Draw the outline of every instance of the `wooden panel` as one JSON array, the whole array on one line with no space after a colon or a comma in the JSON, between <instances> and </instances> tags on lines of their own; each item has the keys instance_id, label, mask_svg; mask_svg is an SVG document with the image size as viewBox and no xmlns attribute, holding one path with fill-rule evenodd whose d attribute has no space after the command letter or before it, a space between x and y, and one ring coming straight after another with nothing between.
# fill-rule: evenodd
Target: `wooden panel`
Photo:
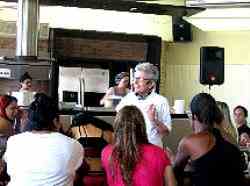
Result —
<instances>
[{"instance_id":1,"label":"wooden panel","mask_svg":"<svg viewBox=\"0 0 250 186\"><path fill-rule=\"evenodd\" d=\"M146 61L147 43L139 42L130 42L110 40L90 39L65 37L55 38L55 43L56 55L59 55L61 57L76 57L80 58L101 59L124 60L131 60Z\"/></svg>"}]
</instances>

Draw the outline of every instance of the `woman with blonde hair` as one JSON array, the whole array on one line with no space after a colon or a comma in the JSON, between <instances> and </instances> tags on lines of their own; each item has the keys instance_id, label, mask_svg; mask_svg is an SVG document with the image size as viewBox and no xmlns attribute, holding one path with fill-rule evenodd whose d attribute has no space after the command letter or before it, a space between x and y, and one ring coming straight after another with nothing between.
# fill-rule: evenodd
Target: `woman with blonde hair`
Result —
<instances>
[{"instance_id":1,"label":"woman with blonde hair","mask_svg":"<svg viewBox=\"0 0 250 186\"><path fill-rule=\"evenodd\" d=\"M230 111L228 105L224 102L216 101L217 105L220 109L224 116L224 120L222 121L221 125L216 125L215 127L219 129L223 137L228 141L233 144L238 145L238 134L237 130L235 126L232 122L230 115Z\"/></svg>"},{"instance_id":2,"label":"woman with blonde hair","mask_svg":"<svg viewBox=\"0 0 250 186\"><path fill-rule=\"evenodd\" d=\"M175 186L175 179L170 162L169 158L166 154L163 149L155 145L149 143L147 137L144 118L140 110L135 106L125 106L118 112L114 122L114 144L106 146L102 152L102 164L106 173L107 177L107 181L109 186L115 186L119 185L130 186L152 185L163 186L164 184L170 186Z\"/></svg>"}]
</instances>

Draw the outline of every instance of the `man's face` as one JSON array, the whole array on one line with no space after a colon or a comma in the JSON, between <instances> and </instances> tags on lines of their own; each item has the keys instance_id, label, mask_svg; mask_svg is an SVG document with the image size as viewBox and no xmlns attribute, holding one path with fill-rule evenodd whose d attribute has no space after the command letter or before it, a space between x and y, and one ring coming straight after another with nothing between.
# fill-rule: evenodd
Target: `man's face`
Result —
<instances>
[{"instance_id":1,"label":"man's face","mask_svg":"<svg viewBox=\"0 0 250 186\"><path fill-rule=\"evenodd\" d=\"M244 112L241 108L239 108L235 110L234 113L234 119L237 125L240 125L245 123L246 119Z\"/></svg>"},{"instance_id":2,"label":"man's face","mask_svg":"<svg viewBox=\"0 0 250 186\"><path fill-rule=\"evenodd\" d=\"M134 86L134 90L136 93L143 94L148 93L148 92L152 87L152 77L148 77L150 76L144 73L146 72L139 71L138 70L135 74L133 85Z\"/></svg>"}]
</instances>

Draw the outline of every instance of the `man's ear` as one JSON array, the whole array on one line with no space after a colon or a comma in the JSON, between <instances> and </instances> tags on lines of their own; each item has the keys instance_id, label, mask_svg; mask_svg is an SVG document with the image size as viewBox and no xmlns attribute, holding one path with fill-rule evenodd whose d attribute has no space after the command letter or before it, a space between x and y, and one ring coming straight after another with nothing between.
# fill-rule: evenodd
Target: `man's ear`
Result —
<instances>
[{"instance_id":1,"label":"man's ear","mask_svg":"<svg viewBox=\"0 0 250 186\"><path fill-rule=\"evenodd\" d=\"M155 82L151 81L149 81L148 84L150 84L149 89L150 90L152 90L155 86Z\"/></svg>"}]
</instances>

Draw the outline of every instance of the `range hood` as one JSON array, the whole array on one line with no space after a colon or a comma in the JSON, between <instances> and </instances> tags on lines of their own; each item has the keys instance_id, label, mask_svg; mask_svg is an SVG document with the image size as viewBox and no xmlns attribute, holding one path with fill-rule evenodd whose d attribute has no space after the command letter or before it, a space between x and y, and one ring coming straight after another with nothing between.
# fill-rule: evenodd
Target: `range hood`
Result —
<instances>
[{"instance_id":1,"label":"range hood","mask_svg":"<svg viewBox=\"0 0 250 186\"><path fill-rule=\"evenodd\" d=\"M18 3L18 11L17 24L16 45L16 57L18 58L22 58L37 59L37 55L38 51L37 52L39 29L39 5L38 0L19 0Z\"/></svg>"},{"instance_id":2,"label":"range hood","mask_svg":"<svg viewBox=\"0 0 250 186\"><path fill-rule=\"evenodd\" d=\"M3 57L0 60L0 78L19 79L22 74L27 71L31 75L34 80L46 80L50 79L49 77L51 66L48 59L38 59L38 49L39 27L39 4L38 0L18 0L18 15L16 25L17 25L16 42L16 56L12 58Z\"/></svg>"}]
</instances>

